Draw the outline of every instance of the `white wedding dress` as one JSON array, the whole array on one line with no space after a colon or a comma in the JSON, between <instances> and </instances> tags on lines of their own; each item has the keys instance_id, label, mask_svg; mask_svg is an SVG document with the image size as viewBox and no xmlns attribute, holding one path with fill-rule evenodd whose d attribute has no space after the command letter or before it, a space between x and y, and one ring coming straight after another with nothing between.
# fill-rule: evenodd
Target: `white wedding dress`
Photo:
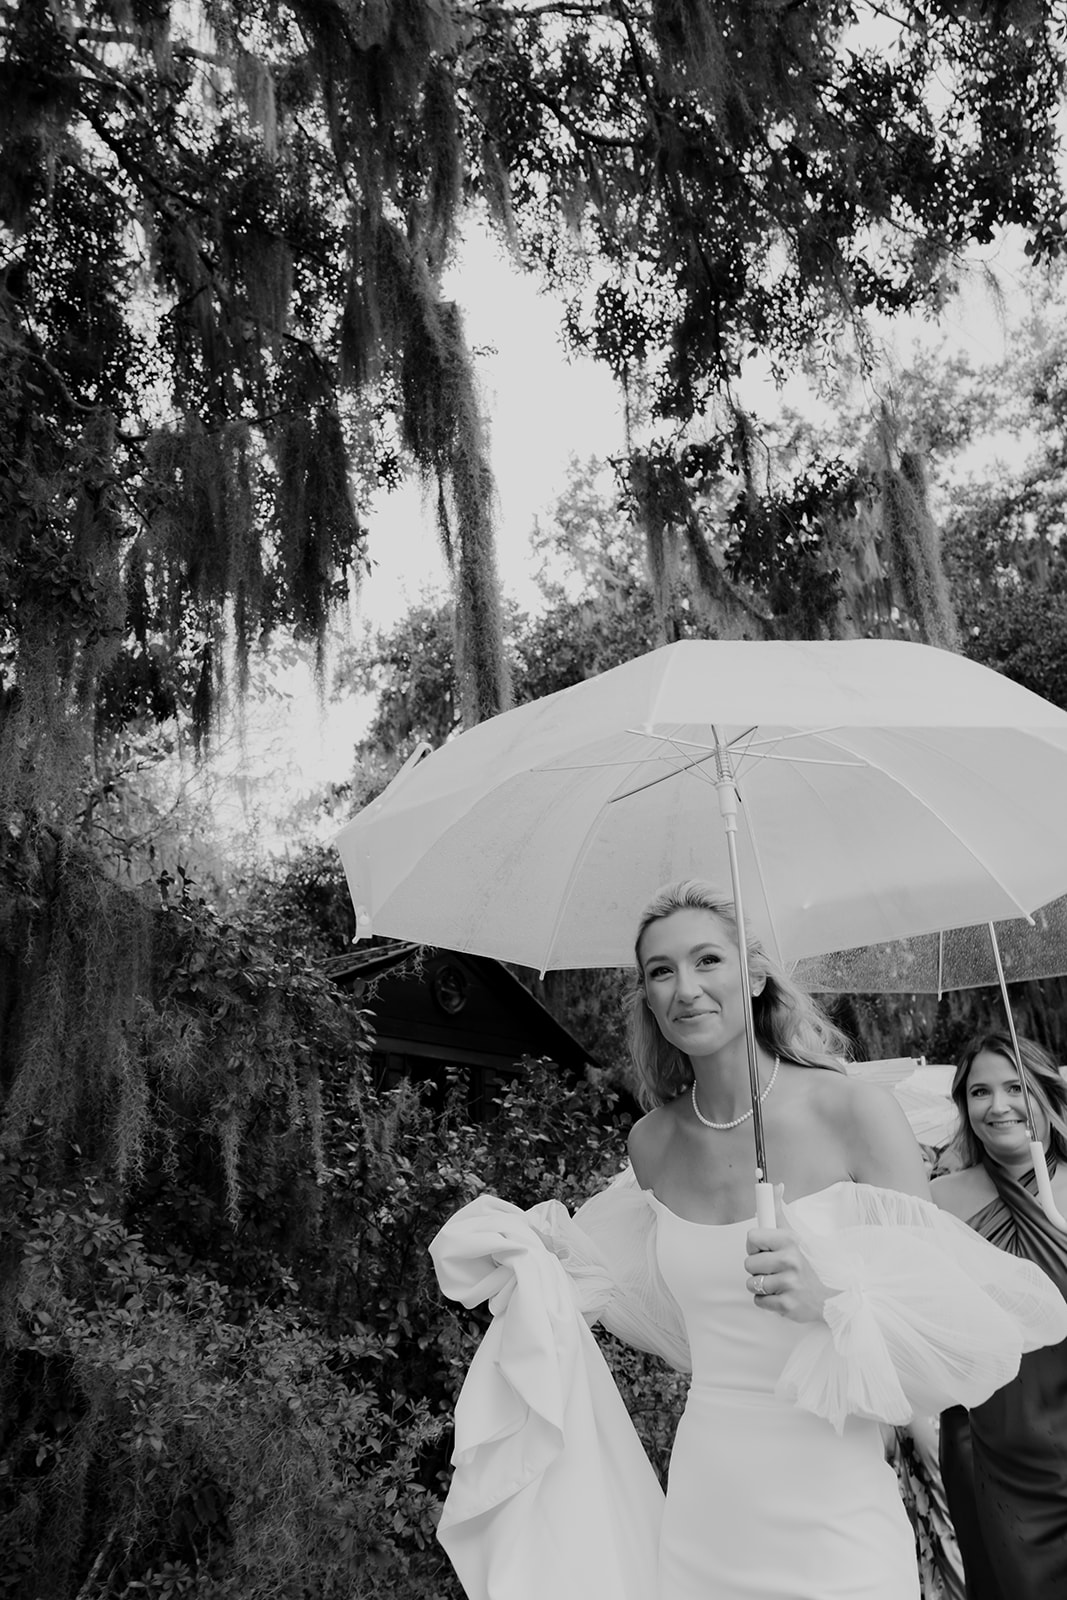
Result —
<instances>
[{"instance_id":1,"label":"white wedding dress","mask_svg":"<svg viewBox=\"0 0 1067 1600\"><path fill-rule=\"evenodd\" d=\"M957 1404L972 1408L1013 1377L1023 1352L1067 1337L1067 1303L1034 1265L1009 1256L927 1202L862 1184L839 1183L787 1205L784 1216L821 1281L834 1291L819 1323L796 1324L755 1306L745 1286L746 1222L705 1226L680 1219L638 1185L630 1169L571 1217L557 1201L524 1212L494 1196L482 1196L451 1218L430 1245L442 1290L470 1307L488 1299L495 1319L477 1351L456 1409L455 1473L437 1533L473 1600L918 1600L913 1535L882 1449L879 1422L898 1423ZM693 1374L674 1448L665 1502L588 1324L598 1322L627 1342Z\"/></svg>"},{"instance_id":2,"label":"white wedding dress","mask_svg":"<svg viewBox=\"0 0 1067 1600\"><path fill-rule=\"evenodd\" d=\"M919 1600L914 1538L876 1420L848 1416L839 1435L827 1420L774 1393L783 1369L806 1327L756 1307L745 1282L745 1238L755 1221L706 1226L681 1219L655 1201L660 1271L682 1311L692 1350L693 1380L674 1446L660 1545L658 1600ZM834 1208L832 1190L793 1203L794 1217L814 1224Z\"/></svg>"}]
</instances>

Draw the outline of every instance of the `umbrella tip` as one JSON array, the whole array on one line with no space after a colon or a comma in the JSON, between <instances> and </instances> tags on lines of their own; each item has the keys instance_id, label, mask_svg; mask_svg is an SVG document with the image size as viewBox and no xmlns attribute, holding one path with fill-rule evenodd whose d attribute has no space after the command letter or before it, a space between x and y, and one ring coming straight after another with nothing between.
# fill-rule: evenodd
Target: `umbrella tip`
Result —
<instances>
[{"instance_id":1,"label":"umbrella tip","mask_svg":"<svg viewBox=\"0 0 1067 1600\"><path fill-rule=\"evenodd\" d=\"M373 932L372 919L365 905L357 905L355 909L356 930L352 939L353 943L372 937Z\"/></svg>"}]
</instances>

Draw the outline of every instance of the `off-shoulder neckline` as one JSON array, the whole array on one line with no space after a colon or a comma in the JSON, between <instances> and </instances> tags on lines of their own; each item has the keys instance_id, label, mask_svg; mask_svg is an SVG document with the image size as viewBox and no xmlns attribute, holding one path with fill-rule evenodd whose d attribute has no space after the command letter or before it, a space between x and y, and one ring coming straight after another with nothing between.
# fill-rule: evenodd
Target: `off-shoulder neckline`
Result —
<instances>
[{"instance_id":1,"label":"off-shoulder neckline","mask_svg":"<svg viewBox=\"0 0 1067 1600\"><path fill-rule=\"evenodd\" d=\"M688 1226L706 1228L752 1227L756 1221L755 1215L730 1222L701 1222L686 1218L674 1211L655 1195L652 1188L638 1188L642 1194L654 1209L664 1212L675 1220ZM792 1207L810 1200L820 1198L843 1186L856 1187L853 1179L842 1179L785 1203Z\"/></svg>"}]
</instances>

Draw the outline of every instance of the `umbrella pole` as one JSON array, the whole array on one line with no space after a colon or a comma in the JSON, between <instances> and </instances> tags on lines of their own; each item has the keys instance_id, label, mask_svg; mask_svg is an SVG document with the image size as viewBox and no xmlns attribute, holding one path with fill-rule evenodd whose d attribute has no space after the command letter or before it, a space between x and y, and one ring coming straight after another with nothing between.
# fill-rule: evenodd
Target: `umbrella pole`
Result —
<instances>
[{"instance_id":1,"label":"umbrella pole","mask_svg":"<svg viewBox=\"0 0 1067 1600\"><path fill-rule=\"evenodd\" d=\"M1016 1029L994 923L989 921L988 927L1002 1001L1006 1017L1019 1080L1022 1091L1034 1171L1041 1205L1048 1219L1063 1231L1067 1232L1067 1222L1058 1209L1051 1187L1044 1147L1038 1138L1029 1087L1022 1063Z\"/></svg>"},{"instance_id":2,"label":"umbrella pole","mask_svg":"<svg viewBox=\"0 0 1067 1600\"><path fill-rule=\"evenodd\" d=\"M725 831L729 859L734 910L739 952L748 1066L753 1113L753 1129L756 1159L755 1186L757 1225L772 1229L776 1224L774 1193L767 1170L760 1084L751 988L747 959L747 946L742 889L736 842L738 806L738 796L733 774L729 749L721 738L717 727L713 727L716 767L716 785L720 813Z\"/></svg>"}]
</instances>

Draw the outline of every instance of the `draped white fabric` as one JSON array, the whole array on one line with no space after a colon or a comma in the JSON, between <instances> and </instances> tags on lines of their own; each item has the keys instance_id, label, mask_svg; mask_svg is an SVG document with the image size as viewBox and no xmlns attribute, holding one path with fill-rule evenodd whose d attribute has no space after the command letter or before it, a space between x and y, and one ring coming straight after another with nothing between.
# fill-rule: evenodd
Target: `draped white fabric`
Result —
<instances>
[{"instance_id":1,"label":"draped white fabric","mask_svg":"<svg viewBox=\"0 0 1067 1600\"><path fill-rule=\"evenodd\" d=\"M656 1256L655 1214L629 1165L608 1188L583 1203L566 1229L555 1228L548 1241L566 1263L572 1259L597 1260L611 1287L596 1315L601 1325L632 1347L658 1355L678 1371L691 1372L691 1360L683 1317L662 1278Z\"/></svg>"},{"instance_id":2,"label":"draped white fabric","mask_svg":"<svg viewBox=\"0 0 1067 1600\"><path fill-rule=\"evenodd\" d=\"M785 1215L822 1282L839 1292L825 1304L825 1322L810 1326L784 1367L777 1392L831 1422L840 1431L849 1413L897 1424L956 1405L974 1407L1016 1375L1023 1352L1058 1342L1067 1335L1067 1304L1041 1269L992 1247L965 1224L923 1200L863 1184L841 1183L806 1201L802 1209L785 1207Z\"/></svg>"},{"instance_id":3,"label":"draped white fabric","mask_svg":"<svg viewBox=\"0 0 1067 1600\"><path fill-rule=\"evenodd\" d=\"M462 1209L440 1232L430 1248L443 1292L469 1306L488 1298L496 1316L477 1352L457 1404L453 1480L437 1533L471 1600L583 1600L604 1594L623 1600L648 1600L655 1594L658 1534L664 1498L582 1311L605 1299L611 1282L575 1259L571 1278L535 1226L549 1222L552 1205L529 1213L487 1196ZM557 1206L556 1227L569 1220Z\"/></svg>"},{"instance_id":4,"label":"draped white fabric","mask_svg":"<svg viewBox=\"0 0 1067 1600\"><path fill-rule=\"evenodd\" d=\"M573 1221L556 1201L523 1211L493 1196L482 1196L452 1217L430 1245L442 1292L470 1307L487 1300L495 1316L472 1365L456 1408L455 1474L438 1531L471 1600L583 1600L609 1594L622 1600L655 1600L662 1494L586 1321L598 1321L637 1348L654 1351L682 1370L690 1368L685 1323L656 1265L654 1208L629 1170L578 1210ZM1067 1338L1067 1303L1038 1267L1005 1254L926 1201L845 1181L786 1207L786 1218L821 1279L833 1290L824 1321L804 1330L785 1358L775 1394L842 1430L848 1415L897 1424L957 1403L973 1407L1014 1376L1023 1352Z\"/></svg>"}]
</instances>

